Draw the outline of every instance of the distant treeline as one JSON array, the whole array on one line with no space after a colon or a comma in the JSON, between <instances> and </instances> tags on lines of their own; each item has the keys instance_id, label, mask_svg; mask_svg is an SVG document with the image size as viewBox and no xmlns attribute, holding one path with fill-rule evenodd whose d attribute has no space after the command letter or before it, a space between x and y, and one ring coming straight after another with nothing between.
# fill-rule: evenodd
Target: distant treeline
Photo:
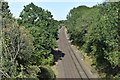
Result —
<instances>
[{"instance_id":1,"label":"distant treeline","mask_svg":"<svg viewBox=\"0 0 120 80\"><path fill-rule=\"evenodd\" d=\"M87 53L87 55L91 56L93 60L93 65L97 67L96 68L102 77L109 78L119 78L120 80L120 2L115 2L111 3L105 2L103 3L92 7L80 6L76 8L71 9L68 15L67 16L67 20L65 21L60 21L66 24L68 31L70 35L70 39L72 40L72 43L80 47L83 51Z\"/></svg>"}]
</instances>

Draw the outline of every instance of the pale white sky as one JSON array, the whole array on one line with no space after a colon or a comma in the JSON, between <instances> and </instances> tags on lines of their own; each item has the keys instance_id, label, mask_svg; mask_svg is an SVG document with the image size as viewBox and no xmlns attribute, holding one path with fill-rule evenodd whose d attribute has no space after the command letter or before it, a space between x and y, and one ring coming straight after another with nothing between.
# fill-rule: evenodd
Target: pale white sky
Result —
<instances>
[{"instance_id":1,"label":"pale white sky","mask_svg":"<svg viewBox=\"0 0 120 80\"><path fill-rule=\"evenodd\" d=\"M14 2L102 2L106 0L7 0L5 1Z\"/></svg>"},{"instance_id":2,"label":"pale white sky","mask_svg":"<svg viewBox=\"0 0 120 80\"><path fill-rule=\"evenodd\" d=\"M97 0L93 0L93 2L91 2L92 0L91 1L87 0L85 1L87 2L80 2L83 0L71 0L70 2L70 0L67 2L65 2L66 0L46 0L46 2L43 2L43 0L31 0L27 1L29 0L24 0L23 3L22 0L20 0L18 2L16 1L18 0L9 0L8 2L10 7L9 7L14 16L14 17L18 18L20 14L20 13L23 9L25 5L27 5L31 2L32 2L36 5L43 8L43 9L48 10L52 13L54 19L59 20L65 20L68 13L69 13L70 9L75 8L73 7L77 7L81 5L85 5L89 7L91 7L98 4L104 2L102 0L98 0L97 2ZM60 1L64 1L62 2ZM20 1L21 1L21 2L19 2ZM52 2L49 2L50 1Z\"/></svg>"}]
</instances>

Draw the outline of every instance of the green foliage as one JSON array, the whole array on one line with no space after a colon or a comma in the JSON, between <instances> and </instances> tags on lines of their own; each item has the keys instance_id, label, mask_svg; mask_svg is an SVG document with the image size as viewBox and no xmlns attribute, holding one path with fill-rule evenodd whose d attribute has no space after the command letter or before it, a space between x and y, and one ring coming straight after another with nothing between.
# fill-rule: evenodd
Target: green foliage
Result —
<instances>
[{"instance_id":1,"label":"green foliage","mask_svg":"<svg viewBox=\"0 0 120 80\"><path fill-rule=\"evenodd\" d=\"M29 58L31 58L33 47L33 38L31 34L28 33L30 32L23 27L24 26L19 26L15 20L12 16L12 14L10 12L9 7L7 2L2 2L2 19L3 17L2 21L3 25L2 30L2 37L1 35L2 41L2 53L0 55L0 74L2 74L2 78L14 78L22 72L20 71L18 71L18 66L20 66L22 64L27 64L23 66L27 66L29 63Z\"/></svg>"},{"instance_id":2,"label":"green foliage","mask_svg":"<svg viewBox=\"0 0 120 80\"><path fill-rule=\"evenodd\" d=\"M17 71L17 67L21 64L23 64L27 66L28 63L29 65L29 61L28 61L31 57L33 49L33 38L31 34L28 33L30 32L23 27L21 26L18 26L16 23L12 22L8 24L4 24L5 27L3 27L3 37L2 35L3 39L2 44L3 49L1 57L1 64L2 68L1 69L5 75L6 74L10 76L8 77L14 77L18 75L19 73L19 71ZM6 77L7 77L9 76L3 75ZM6 21L7 23L7 19L5 19Z\"/></svg>"},{"instance_id":3,"label":"green foliage","mask_svg":"<svg viewBox=\"0 0 120 80\"><path fill-rule=\"evenodd\" d=\"M45 64L51 65L53 62L53 54L51 54L53 49L54 49L56 45L57 29L58 31L57 26L58 26L57 23L58 25L57 21L53 20L51 13L48 11L46 11L40 7L37 6L32 3L31 3L28 5L24 6L24 8L20 15L20 19L18 21L20 25L24 26L28 29L29 29L31 34L33 35L34 39L34 49L33 54L34 52L33 59L33 64L40 65L47 65Z\"/></svg>"},{"instance_id":4,"label":"green foliage","mask_svg":"<svg viewBox=\"0 0 120 80\"><path fill-rule=\"evenodd\" d=\"M99 5L97 5L91 8L88 8L84 6L80 6L72 9L67 17L68 19L66 24L68 27L68 32L69 32L71 36L70 37L73 41L74 44L80 46L80 48L84 50L89 55L93 57L93 60L96 67L99 71L100 72L105 73L107 74L103 77L111 77L111 78L115 77L119 77L120 71L119 72L120 66L119 60L120 58L120 23L119 25L120 21L119 13L120 9L120 2L116 2L112 3L103 3Z\"/></svg>"},{"instance_id":5,"label":"green foliage","mask_svg":"<svg viewBox=\"0 0 120 80\"><path fill-rule=\"evenodd\" d=\"M39 76L37 77L41 80L55 80L56 77L54 73L50 67L51 66L41 66L40 69L41 69L41 73L38 73Z\"/></svg>"},{"instance_id":6,"label":"green foliage","mask_svg":"<svg viewBox=\"0 0 120 80\"><path fill-rule=\"evenodd\" d=\"M11 13L7 2L1 2L2 4L2 16L5 17L10 18L8 19L12 18L12 13Z\"/></svg>"},{"instance_id":7,"label":"green foliage","mask_svg":"<svg viewBox=\"0 0 120 80\"><path fill-rule=\"evenodd\" d=\"M37 6L36 6L32 3L26 6L25 7L21 13L20 17L21 17L18 21L14 18L13 18L11 13L7 2L3 2L2 7L2 15L3 19L2 21L3 25L2 30L2 54L0 54L0 74L2 74L1 78L33 78L37 80L39 80L40 77L45 77L45 75L52 80L55 75L53 77L54 72L51 69L45 68L45 72L41 72L42 69L38 66L45 65L49 65L53 64L53 60L54 61L52 52L56 46L57 31L58 29L57 27L58 23L59 22L53 19L51 14L49 11L45 11L45 10ZM41 75L38 73L42 73Z\"/></svg>"}]
</instances>

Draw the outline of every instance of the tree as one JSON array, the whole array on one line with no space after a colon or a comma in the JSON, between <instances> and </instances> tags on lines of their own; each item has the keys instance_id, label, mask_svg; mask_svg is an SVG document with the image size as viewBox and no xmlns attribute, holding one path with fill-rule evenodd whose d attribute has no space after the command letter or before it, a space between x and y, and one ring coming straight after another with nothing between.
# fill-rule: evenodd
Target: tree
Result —
<instances>
[{"instance_id":1,"label":"tree","mask_svg":"<svg viewBox=\"0 0 120 80\"><path fill-rule=\"evenodd\" d=\"M55 21L52 17L51 13L48 11L46 11L40 7L37 6L32 3L29 4L25 6L24 7L24 8L20 15L20 19L18 21L20 25L24 26L28 29L29 29L31 34L33 35L34 39L34 48L35 48L33 52L34 54L33 64L40 65L49 65L53 63L53 56L52 51L56 45L57 28L57 21Z\"/></svg>"},{"instance_id":2,"label":"tree","mask_svg":"<svg viewBox=\"0 0 120 80\"><path fill-rule=\"evenodd\" d=\"M32 54L33 48L33 38L31 34L29 34L29 31L22 26L19 26L15 20L11 15L11 14L8 10L9 7L5 7L9 5L8 4L7 2L3 2L3 6L2 4L3 10L3 23L4 21L2 31L3 34L2 37L3 40L2 41L2 53L0 59L1 59L0 64L1 66L0 71L2 74L3 79L5 77L10 78L14 78L18 76L16 75L19 75L21 71L20 69L20 71L17 69L21 68L21 65L27 66L30 63L28 62L30 59Z\"/></svg>"},{"instance_id":3,"label":"tree","mask_svg":"<svg viewBox=\"0 0 120 80\"><path fill-rule=\"evenodd\" d=\"M119 76L120 72L119 70L120 68L120 62L119 64L120 55L119 57L120 51L120 23L119 16L120 6L120 2L108 3L110 2L104 2L104 3L94 6L91 8L86 9L83 7L82 6L75 8L72 9L67 17L68 17L67 23L68 29L69 32L73 41L73 43L77 45L83 50L90 56L93 58L93 62L100 73L104 73L106 74L102 76L103 78L103 76L107 78L120 78Z\"/></svg>"}]
</instances>

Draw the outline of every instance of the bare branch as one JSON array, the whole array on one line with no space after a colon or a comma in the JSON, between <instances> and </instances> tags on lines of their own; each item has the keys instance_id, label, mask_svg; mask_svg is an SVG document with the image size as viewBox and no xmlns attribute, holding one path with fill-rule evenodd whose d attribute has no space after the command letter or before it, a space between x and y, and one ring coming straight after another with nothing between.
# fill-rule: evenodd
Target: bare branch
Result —
<instances>
[{"instance_id":1,"label":"bare branch","mask_svg":"<svg viewBox=\"0 0 120 80\"><path fill-rule=\"evenodd\" d=\"M16 54L13 59L14 62L16 58L19 53L20 49L20 40L18 40L17 50Z\"/></svg>"},{"instance_id":2,"label":"bare branch","mask_svg":"<svg viewBox=\"0 0 120 80\"><path fill-rule=\"evenodd\" d=\"M9 78L11 77L7 74L9 73L6 73L0 69L0 72L5 76L8 78Z\"/></svg>"}]
</instances>

